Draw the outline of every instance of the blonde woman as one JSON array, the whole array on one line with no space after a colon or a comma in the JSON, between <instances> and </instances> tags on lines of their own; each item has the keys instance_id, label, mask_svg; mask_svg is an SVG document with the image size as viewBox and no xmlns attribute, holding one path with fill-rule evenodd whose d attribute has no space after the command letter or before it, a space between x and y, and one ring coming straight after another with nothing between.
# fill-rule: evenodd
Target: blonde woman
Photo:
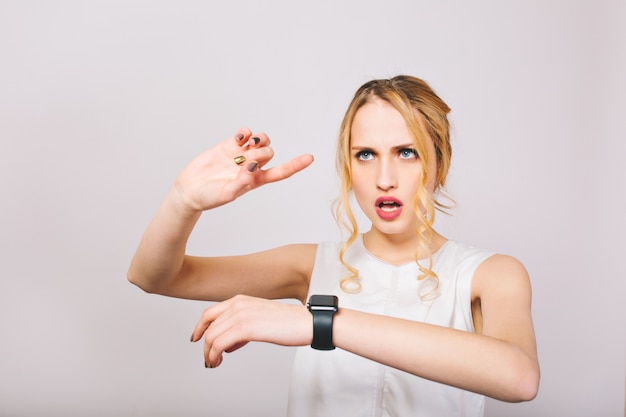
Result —
<instances>
[{"instance_id":1,"label":"blonde woman","mask_svg":"<svg viewBox=\"0 0 626 417\"><path fill-rule=\"evenodd\" d=\"M274 154L267 135L241 128L235 135L195 158L181 173L143 237L129 269L129 280L148 292L183 298L219 302L204 311L190 338L194 342L204 339L205 365L210 368L220 366L224 352L232 352L252 340L298 347L294 363L288 409L289 416L483 416L485 396L512 402L532 400L538 391L539 369L531 312L531 287L527 272L518 260L448 240L433 229L436 209L442 206L436 197L445 184L451 153L447 115L450 109L423 80L409 76L398 76L391 79L370 81L357 90L342 123L336 156L342 182L337 219L350 233L346 242L289 245L254 254L226 257L193 257L185 254L186 242L201 213L224 204L257 187L287 178L307 167L314 159L305 154L283 165L265 169ZM360 234L349 200L351 192L372 226ZM279 303L272 299L297 298L302 305Z\"/></svg>"}]
</instances>

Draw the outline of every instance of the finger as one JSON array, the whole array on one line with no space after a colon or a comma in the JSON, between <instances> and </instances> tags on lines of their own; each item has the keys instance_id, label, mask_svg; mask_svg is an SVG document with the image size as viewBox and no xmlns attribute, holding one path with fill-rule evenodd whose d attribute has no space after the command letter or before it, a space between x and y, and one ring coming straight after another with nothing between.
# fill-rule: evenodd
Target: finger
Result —
<instances>
[{"instance_id":1,"label":"finger","mask_svg":"<svg viewBox=\"0 0 626 417\"><path fill-rule=\"evenodd\" d=\"M233 137L233 138L238 146L242 147L248 145L248 141L249 141L252 134L252 133L249 128L243 127L237 131Z\"/></svg>"},{"instance_id":2,"label":"finger","mask_svg":"<svg viewBox=\"0 0 626 417\"><path fill-rule=\"evenodd\" d=\"M236 179L237 194L242 193L249 190L255 181L255 173L260 167L260 162L253 160L249 160L244 164L238 173Z\"/></svg>"},{"instance_id":3,"label":"finger","mask_svg":"<svg viewBox=\"0 0 626 417\"><path fill-rule=\"evenodd\" d=\"M246 342L242 342L238 343L231 347L225 350L226 353L231 353L247 345L248 344L247 340Z\"/></svg>"},{"instance_id":4,"label":"finger","mask_svg":"<svg viewBox=\"0 0 626 417\"><path fill-rule=\"evenodd\" d=\"M236 332L234 328L229 328L228 330L222 333L217 337L209 342L206 338L204 349L204 359L206 367L215 368L221 364L224 353L231 353L247 345L249 341L243 339L243 334L239 332Z\"/></svg>"},{"instance_id":5,"label":"finger","mask_svg":"<svg viewBox=\"0 0 626 417\"><path fill-rule=\"evenodd\" d=\"M304 154L286 163L269 169L264 172L264 177L265 183L271 183L285 179L306 168L312 163L314 159L313 155L308 154Z\"/></svg>"},{"instance_id":6,"label":"finger","mask_svg":"<svg viewBox=\"0 0 626 417\"><path fill-rule=\"evenodd\" d=\"M256 161L259 165L261 167L265 166L274 156L274 151L272 147L266 146L267 147L254 148L246 150L245 155L247 161Z\"/></svg>"},{"instance_id":7,"label":"finger","mask_svg":"<svg viewBox=\"0 0 626 417\"><path fill-rule=\"evenodd\" d=\"M209 367L217 367L221 362L223 353L235 351L247 344L250 340L250 327L244 323L250 323L250 318L251 311L249 305L254 300L249 297L239 295L220 303L217 309L213 308L203 313L202 321L211 321L210 326L206 330L204 334L204 354L205 364ZM217 318L214 314L218 314Z\"/></svg>"},{"instance_id":8,"label":"finger","mask_svg":"<svg viewBox=\"0 0 626 417\"><path fill-rule=\"evenodd\" d=\"M248 146L251 148L257 148L269 146L271 142L268 136L264 133L260 133L252 135L248 141Z\"/></svg>"},{"instance_id":9,"label":"finger","mask_svg":"<svg viewBox=\"0 0 626 417\"><path fill-rule=\"evenodd\" d=\"M205 367L210 368L216 368L222 364L223 360L223 353L231 353L247 345L249 343L246 341L240 342L229 348L223 350L222 354L219 355L216 360L212 360L210 355L205 354Z\"/></svg>"},{"instance_id":10,"label":"finger","mask_svg":"<svg viewBox=\"0 0 626 417\"><path fill-rule=\"evenodd\" d=\"M201 316L193 330L191 338L191 342L195 342L198 341L216 319L224 311L226 307L225 302L221 302L207 308L202 312Z\"/></svg>"},{"instance_id":11,"label":"finger","mask_svg":"<svg viewBox=\"0 0 626 417\"><path fill-rule=\"evenodd\" d=\"M234 313L229 310L219 317L207 330L204 337L204 359L205 363L208 367L215 368L222 362L224 352L232 352L246 345L249 341L249 336L246 332L246 326L241 326L241 318L237 318L238 314Z\"/></svg>"},{"instance_id":12,"label":"finger","mask_svg":"<svg viewBox=\"0 0 626 417\"><path fill-rule=\"evenodd\" d=\"M210 326L210 322L207 323L202 320L197 323L192 332L190 339L191 342L197 342L205 332L208 328Z\"/></svg>"}]
</instances>

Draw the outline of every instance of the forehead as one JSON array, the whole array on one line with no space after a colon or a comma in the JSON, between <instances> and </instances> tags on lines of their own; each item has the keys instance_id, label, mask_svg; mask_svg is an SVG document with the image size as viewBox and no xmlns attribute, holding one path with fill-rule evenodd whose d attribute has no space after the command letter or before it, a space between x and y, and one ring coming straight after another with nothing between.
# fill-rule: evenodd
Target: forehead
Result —
<instances>
[{"instance_id":1,"label":"forehead","mask_svg":"<svg viewBox=\"0 0 626 417\"><path fill-rule=\"evenodd\" d=\"M360 108L356 113L353 120L351 128L351 146L395 146L399 144L409 144L413 142L413 138L405 121L400 112L389 103L379 98L376 98L369 101Z\"/></svg>"}]
</instances>

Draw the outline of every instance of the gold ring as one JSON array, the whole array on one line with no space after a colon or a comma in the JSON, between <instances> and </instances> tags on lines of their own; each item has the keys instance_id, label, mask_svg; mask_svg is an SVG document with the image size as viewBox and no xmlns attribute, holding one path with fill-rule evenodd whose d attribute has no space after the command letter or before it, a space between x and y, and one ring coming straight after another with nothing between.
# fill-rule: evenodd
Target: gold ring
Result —
<instances>
[{"instance_id":1,"label":"gold ring","mask_svg":"<svg viewBox=\"0 0 626 417\"><path fill-rule=\"evenodd\" d=\"M242 164L246 161L246 157L243 155L241 155L234 158L234 162L238 165L240 165Z\"/></svg>"}]
</instances>

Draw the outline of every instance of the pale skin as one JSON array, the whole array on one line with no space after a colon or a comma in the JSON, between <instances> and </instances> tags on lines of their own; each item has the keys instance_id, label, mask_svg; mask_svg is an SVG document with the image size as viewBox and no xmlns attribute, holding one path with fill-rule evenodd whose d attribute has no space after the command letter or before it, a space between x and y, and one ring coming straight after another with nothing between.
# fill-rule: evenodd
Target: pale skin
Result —
<instances>
[{"instance_id":1,"label":"pale skin","mask_svg":"<svg viewBox=\"0 0 626 417\"><path fill-rule=\"evenodd\" d=\"M208 367L220 366L225 352L231 352L254 340L288 346L307 346L312 342L312 316L305 306L317 245L307 244L289 245L254 254L226 257L193 257L185 254L187 240L202 212L226 204L248 191L268 183L283 180L312 164L312 155L302 155L285 164L265 169L273 154L269 138L244 128L235 135L195 158L181 173L145 233L133 259L128 274L129 280L146 291L176 297L219 302L204 311L191 336L193 342L204 339L204 360ZM472 313L476 329L474 333L341 308L335 318L332 341L337 347L375 361L422 377L511 402L530 400L536 396L539 383L539 369L531 312L531 288L528 274L520 262L510 256L494 255L483 262L476 272L472 287ZM383 100L374 99L357 111L352 127L351 159L355 198L373 225L363 238L367 249L379 258L393 264L400 264L414 259L417 248L415 216L410 205L421 177L421 160L413 150L412 139L400 113ZM402 212L391 220L383 218L376 211L375 202L380 196L394 198L403 203ZM447 240L436 232L430 243L434 252ZM272 299L297 298L303 305L279 303ZM248 160L241 166L234 165L233 158L242 153ZM433 162L428 170L437 170Z\"/></svg>"}]
</instances>

